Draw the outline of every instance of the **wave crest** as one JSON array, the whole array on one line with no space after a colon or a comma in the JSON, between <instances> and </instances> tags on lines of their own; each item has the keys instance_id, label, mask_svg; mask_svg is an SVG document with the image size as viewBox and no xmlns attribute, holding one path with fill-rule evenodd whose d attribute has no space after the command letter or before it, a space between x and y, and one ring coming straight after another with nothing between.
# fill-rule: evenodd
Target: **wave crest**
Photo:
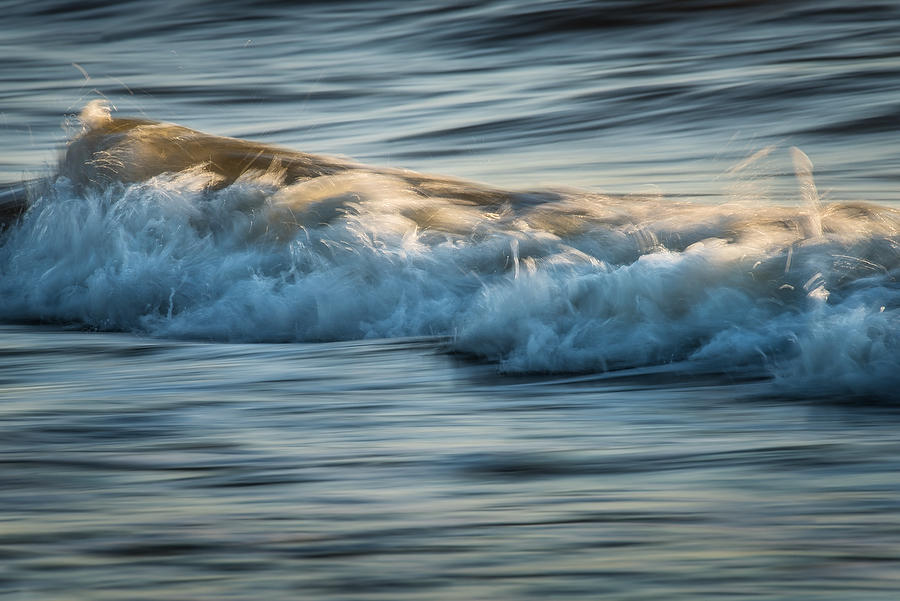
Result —
<instances>
[{"instance_id":1,"label":"wave crest","mask_svg":"<svg viewBox=\"0 0 900 601\"><path fill-rule=\"evenodd\" d=\"M509 372L597 371L666 364L731 373L769 373L808 391L833 386L866 394L886 392L898 383L900 340L900 212L880 205L811 201L812 167L801 160L801 200L795 208L748 201L712 206L653 196L612 196L580 191L508 191L438 176L362 166L347 160L314 156L252 142L208 135L176 125L109 117L98 104L84 112L85 130L71 142L58 174L35 196L23 218L6 232L0 248L0 319L80 323L95 328L136 331L152 335L235 341L302 341L409 336L446 336L452 349L493 361Z\"/></svg>"}]
</instances>

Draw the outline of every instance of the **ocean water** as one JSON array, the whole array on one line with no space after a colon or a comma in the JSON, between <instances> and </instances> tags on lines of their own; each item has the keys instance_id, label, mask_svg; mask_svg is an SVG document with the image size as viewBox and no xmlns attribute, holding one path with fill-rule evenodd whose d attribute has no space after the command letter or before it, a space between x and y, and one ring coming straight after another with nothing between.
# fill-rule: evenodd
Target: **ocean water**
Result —
<instances>
[{"instance_id":1,"label":"ocean water","mask_svg":"<svg viewBox=\"0 0 900 601\"><path fill-rule=\"evenodd\" d=\"M117 2L0 2L0 594L12 600L269 599L896 599L900 591L900 353L900 5L893 1L479 2Z\"/></svg>"}]
</instances>

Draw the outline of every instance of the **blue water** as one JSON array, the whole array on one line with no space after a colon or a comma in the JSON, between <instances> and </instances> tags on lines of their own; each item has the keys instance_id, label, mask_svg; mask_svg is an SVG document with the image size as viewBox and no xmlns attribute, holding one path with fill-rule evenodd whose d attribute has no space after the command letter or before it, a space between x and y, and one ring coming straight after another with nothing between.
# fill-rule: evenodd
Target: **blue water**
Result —
<instances>
[{"instance_id":1,"label":"blue water","mask_svg":"<svg viewBox=\"0 0 900 601\"><path fill-rule=\"evenodd\" d=\"M0 1L0 201L28 204L0 233L0 596L12 599L701 599L896 599L900 591L900 497L897 395L900 349L900 5L893 1L665 2L363 2L293 3L171 2L75 3Z\"/></svg>"}]
</instances>

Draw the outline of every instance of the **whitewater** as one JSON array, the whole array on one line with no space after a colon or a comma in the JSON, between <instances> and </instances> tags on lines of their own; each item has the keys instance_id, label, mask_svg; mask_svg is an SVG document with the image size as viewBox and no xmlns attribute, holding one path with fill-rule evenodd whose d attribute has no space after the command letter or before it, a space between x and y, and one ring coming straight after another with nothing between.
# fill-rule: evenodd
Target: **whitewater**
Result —
<instances>
[{"instance_id":1,"label":"whitewater","mask_svg":"<svg viewBox=\"0 0 900 601\"><path fill-rule=\"evenodd\" d=\"M10 323L52 323L165 338L233 342L302 342L425 337L441 342L447 350L495 363L502 373L604 372L649 367L724 374L741 379L771 378L794 393L890 395L900 381L900 210L863 202L820 202L811 161L800 149L766 147L731 168L736 174L773 153L783 153L797 174L795 202L777 205L747 192L718 204L647 194L609 195L574 189L509 190L394 168L374 168L345 159L308 154L244 140L214 136L177 125L110 115L109 104L94 100L81 112L81 127L67 145L56 173L29 183L18 194L24 212L5 227L0 248L0 320Z\"/></svg>"}]
</instances>

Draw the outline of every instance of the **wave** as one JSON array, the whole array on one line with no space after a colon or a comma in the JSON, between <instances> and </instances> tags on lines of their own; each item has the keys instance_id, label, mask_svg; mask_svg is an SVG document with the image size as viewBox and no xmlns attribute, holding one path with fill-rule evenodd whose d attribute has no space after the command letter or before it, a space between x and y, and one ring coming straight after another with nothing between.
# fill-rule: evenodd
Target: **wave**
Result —
<instances>
[{"instance_id":1,"label":"wave","mask_svg":"<svg viewBox=\"0 0 900 601\"><path fill-rule=\"evenodd\" d=\"M774 376L783 386L814 394L858 393L887 396L900 381L900 210L868 203L820 203L808 158L792 150L799 186L797 206L777 206L763 200L743 199L714 206L651 195L613 196L579 190L509 191L451 178L367 166L342 158L316 156L243 140L213 136L172 124L112 117L104 104L92 102L82 113L83 130L71 140L55 174L4 196L8 224L0 242L0 320L72 323L98 329L131 331L153 336L230 341L311 341L406 337L439 337L454 351L494 362L505 372L592 372L677 364L681 369Z\"/></svg>"}]
</instances>

